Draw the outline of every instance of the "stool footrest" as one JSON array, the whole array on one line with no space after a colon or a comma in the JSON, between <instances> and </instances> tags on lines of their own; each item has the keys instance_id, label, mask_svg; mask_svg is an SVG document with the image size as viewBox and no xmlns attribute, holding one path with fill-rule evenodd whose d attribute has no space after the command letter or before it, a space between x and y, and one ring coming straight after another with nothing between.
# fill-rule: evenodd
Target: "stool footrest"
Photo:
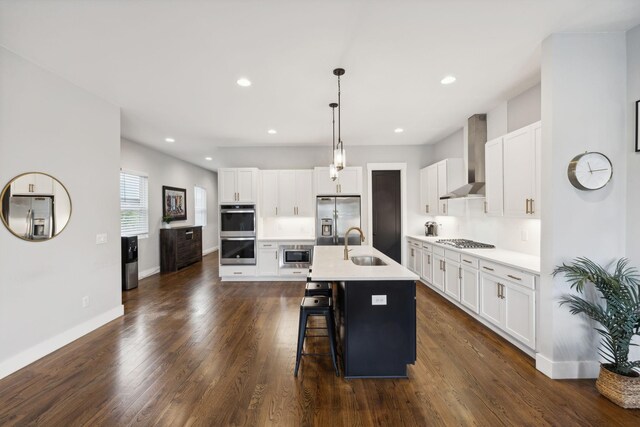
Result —
<instances>
[{"instance_id":1,"label":"stool footrest","mask_svg":"<svg viewBox=\"0 0 640 427\"><path fill-rule=\"evenodd\" d=\"M330 356L333 354L329 353L301 353L301 355L308 356L320 357L325 356Z\"/></svg>"}]
</instances>

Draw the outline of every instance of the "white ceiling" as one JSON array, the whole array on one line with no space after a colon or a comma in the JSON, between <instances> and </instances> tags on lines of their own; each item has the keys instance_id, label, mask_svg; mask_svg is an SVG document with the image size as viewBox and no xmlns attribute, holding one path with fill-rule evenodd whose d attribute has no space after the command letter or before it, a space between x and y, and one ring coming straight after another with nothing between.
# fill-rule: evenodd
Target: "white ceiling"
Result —
<instances>
[{"instance_id":1,"label":"white ceiling","mask_svg":"<svg viewBox=\"0 0 640 427\"><path fill-rule=\"evenodd\" d=\"M343 138L346 144L421 144L434 142L459 128L469 115L486 111L539 81L540 43L552 32L597 31L623 31L640 23L640 0L515 0L333 1L285 0L185 1L19 1L0 2L0 44L121 107L123 136L198 163L216 146L261 145L314 145L331 143L330 101L336 101L336 81L331 69L340 66L347 69L343 81ZM446 74L456 75L457 82L446 87L439 82ZM254 84L249 88L240 88L235 81L246 75ZM173 145L163 141L169 135L177 140ZM392 132L397 126L406 129L401 135ZM277 129L277 135L266 134L271 127Z\"/></svg>"}]
</instances>

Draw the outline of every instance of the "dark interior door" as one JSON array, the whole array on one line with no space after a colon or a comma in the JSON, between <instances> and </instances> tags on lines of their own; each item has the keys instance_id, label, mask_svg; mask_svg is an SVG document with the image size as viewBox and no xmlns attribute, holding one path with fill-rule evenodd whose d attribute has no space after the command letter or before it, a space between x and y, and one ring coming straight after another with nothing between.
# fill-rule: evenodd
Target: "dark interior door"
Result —
<instances>
[{"instance_id":1,"label":"dark interior door","mask_svg":"<svg viewBox=\"0 0 640 427\"><path fill-rule=\"evenodd\" d=\"M401 244L402 240L401 231L401 195L400 170L395 170L391 171L372 171L372 198L373 242L374 247L399 263L401 262Z\"/></svg>"}]
</instances>

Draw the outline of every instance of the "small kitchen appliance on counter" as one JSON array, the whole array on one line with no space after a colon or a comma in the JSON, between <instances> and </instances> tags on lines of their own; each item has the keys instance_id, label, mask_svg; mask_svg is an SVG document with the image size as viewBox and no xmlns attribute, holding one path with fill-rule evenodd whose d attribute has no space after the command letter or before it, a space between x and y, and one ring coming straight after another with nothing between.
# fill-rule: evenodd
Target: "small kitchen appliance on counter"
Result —
<instances>
[{"instance_id":1,"label":"small kitchen appliance on counter","mask_svg":"<svg viewBox=\"0 0 640 427\"><path fill-rule=\"evenodd\" d=\"M425 236L437 236L438 234L438 224L434 221L427 221L425 224Z\"/></svg>"}]
</instances>

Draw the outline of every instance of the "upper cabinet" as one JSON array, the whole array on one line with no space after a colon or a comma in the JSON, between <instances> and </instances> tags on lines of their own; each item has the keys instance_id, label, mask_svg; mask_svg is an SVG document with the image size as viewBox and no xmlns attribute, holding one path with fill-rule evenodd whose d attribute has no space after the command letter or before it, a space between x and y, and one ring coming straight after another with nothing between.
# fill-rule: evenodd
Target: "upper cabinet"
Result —
<instances>
[{"instance_id":1,"label":"upper cabinet","mask_svg":"<svg viewBox=\"0 0 640 427\"><path fill-rule=\"evenodd\" d=\"M219 188L219 203L234 203L238 202L247 203L257 203L257 183L258 169L254 168L222 168L218 170Z\"/></svg>"},{"instance_id":2,"label":"upper cabinet","mask_svg":"<svg viewBox=\"0 0 640 427\"><path fill-rule=\"evenodd\" d=\"M28 173L30 174L25 174L15 179L11 185L11 194L29 194L52 195L54 194L53 178L51 176L40 173Z\"/></svg>"},{"instance_id":3,"label":"upper cabinet","mask_svg":"<svg viewBox=\"0 0 640 427\"><path fill-rule=\"evenodd\" d=\"M503 181L504 215L512 217L540 218L541 150L541 124L538 122L506 135L503 140Z\"/></svg>"},{"instance_id":4,"label":"upper cabinet","mask_svg":"<svg viewBox=\"0 0 640 427\"><path fill-rule=\"evenodd\" d=\"M330 179L329 171L329 167L317 167L314 169L315 181L315 195L362 195L362 167L346 167L339 172L339 177L334 181Z\"/></svg>"},{"instance_id":5,"label":"upper cabinet","mask_svg":"<svg viewBox=\"0 0 640 427\"><path fill-rule=\"evenodd\" d=\"M301 216L312 217L314 213L313 188L313 170L270 170L268 171L261 171L261 188L262 202L260 207L261 215L266 217L281 216Z\"/></svg>"},{"instance_id":6,"label":"upper cabinet","mask_svg":"<svg viewBox=\"0 0 640 427\"><path fill-rule=\"evenodd\" d=\"M422 169L420 174L421 180L421 212L431 215L449 215L449 202L439 198L460 187L466 183L464 169L464 163L463 159L451 158L453 159L446 159Z\"/></svg>"},{"instance_id":7,"label":"upper cabinet","mask_svg":"<svg viewBox=\"0 0 640 427\"><path fill-rule=\"evenodd\" d=\"M485 143L485 180L486 184L485 189L486 193L485 206L485 213L494 216L503 216L503 138L501 137Z\"/></svg>"}]
</instances>

